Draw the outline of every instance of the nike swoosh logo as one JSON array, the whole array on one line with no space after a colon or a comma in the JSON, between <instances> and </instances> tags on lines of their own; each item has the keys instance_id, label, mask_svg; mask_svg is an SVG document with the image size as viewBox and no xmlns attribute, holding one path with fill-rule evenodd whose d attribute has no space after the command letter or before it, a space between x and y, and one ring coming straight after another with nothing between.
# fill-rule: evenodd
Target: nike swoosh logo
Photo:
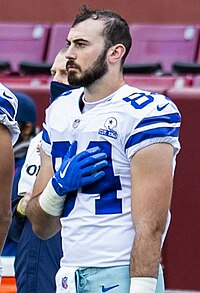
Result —
<instances>
[{"instance_id":1,"label":"nike swoosh logo","mask_svg":"<svg viewBox=\"0 0 200 293\"><path fill-rule=\"evenodd\" d=\"M3 92L3 96L9 99L13 99L13 98L7 95L5 91Z\"/></svg>"},{"instance_id":2,"label":"nike swoosh logo","mask_svg":"<svg viewBox=\"0 0 200 293\"><path fill-rule=\"evenodd\" d=\"M102 292L106 292L110 290L119 286L119 285L120 284L109 287L106 287L102 286Z\"/></svg>"},{"instance_id":3,"label":"nike swoosh logo","mask_svg":"<svg viewBox=\"0 0 200 293\"><path fill-rule=\"evenodd\" d=\"M63 171L60 171L60 177L63 179L65 177L68 167L70 163L70 161L69 161Z\"/></svg>"},{"instance_id":4,"label":"nike swoosh logo","mask_svg":"<svg viewBox=\"0 0 200 293\"><path fill-rule=\"evenodd\" d=\"M169 103L166 104L162 106L157 105L157 109L158 111L162 111Z\"/></svg>"}]
</instances>

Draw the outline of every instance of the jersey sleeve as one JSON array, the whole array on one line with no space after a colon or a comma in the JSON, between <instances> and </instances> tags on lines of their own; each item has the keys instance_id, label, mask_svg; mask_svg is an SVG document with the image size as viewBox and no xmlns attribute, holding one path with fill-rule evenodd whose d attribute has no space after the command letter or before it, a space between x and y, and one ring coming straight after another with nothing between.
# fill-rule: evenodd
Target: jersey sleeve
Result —
<instances>
[{"instance_id":1,"label":"jersey sleeve","mask_svg":"<svg viewBox=\"0 0 200 293\"><path fill-rule=\"evenodd\" d=\"M12 144L14 145L18 138L20 132L18 124L16 120L15 119L17 111L18 103L17 99L13 93L7 88L2 84L0 82L0 123L6 126L9 130L11 134L12 140Z\"/></svg>"},{"instance_id":2,"label":"jersey sleeve","mask_svg":"<svg viewBox=\"0 0 200 293\"><path fill-rule=\"evenodd\" d=\"M178 153L180 149L179 136L181 120L181 116L179 111L174 103L168 98L162 95L155 95L155 100L154 100L142 109L136 109L136 111L140 112L140 116L138 115L137 123L132 125L134 125L126 139L125 145L125 149L128 157L130 160L132 156L141 149L150 145L157 143L168 143L172 145L174 149L174 156ZM154 95L152 93L152 99L154 99Z\"/></svg>"},{"instance_id":3,"label":"jersey sleeve","mask_svg":"<svg viewBox=\"0 0 200 293\"><path fill-rule=\"evenodd\" d=\"M45 153L49 156L51 156L51 151L52 147L51 144L50 137L46 121L43 124L42 136L41 145L42 148Z\"/></svg>"},{"instance_id":4,"label":"jersey sleeve","mask_svg":"<svg viewBox=\"0 0 200 293\"><path fill-rule=\"evenodd\" d=\"M23 195L27 192L32 190L34 183L40 167L40 147L42 135L42 132L41 132L35 136L31 141L27 152L25 161L22 168L21 173L20 179L18 185L18 193L19 195Z\"/></svg>"},{"instance_id":5,"label":"jersey sleeve","mask_svg":"<svg viewBox=\"0 0 200 293\"><path fill-rule=\"evenodd\" d=\"M57 114L63 111L63 107L66 107L66 101L68 101L67 104L72 106L73 105L78 105L77 101L79 101L79 97L81 96L83 92L83 88L77 88L79 89L75 89L65 92L60 96L52 103L48 107L45 112L45 120L43 124L43 132L41 146L43 150L48 156L52 156L52 137L55 127L55 125L59 124L59 129L60 131L64 131L65 127L65 123L63 123L62 119L62 115ZM61 120L59 119L61 116Z\"/></svg>"}]
</instances>

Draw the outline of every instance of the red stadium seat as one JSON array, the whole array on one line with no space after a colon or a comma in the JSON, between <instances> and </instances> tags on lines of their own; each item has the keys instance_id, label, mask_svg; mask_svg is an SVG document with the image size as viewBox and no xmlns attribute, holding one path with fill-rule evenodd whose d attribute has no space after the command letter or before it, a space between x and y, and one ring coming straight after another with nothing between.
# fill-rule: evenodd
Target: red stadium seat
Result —
<instances>
[{"instance_id":1,"label":"red stadium seat","mask_svg":"<svg viewBox=\"0 0 200 293\"><path fill-rule=\"evenodd\" d=\"M198 44L199 38L199 30L196 26L188 25L176 25L156 24L152 25L148 24L130 24L130 31L132 36L133 44L129 54L126 60L126 64L131 64L159 62L162 66L164 72L167 73L171 72L171 66L175 61L190 62L195 62L196 58Z\"/></svg>"},{"instance_id":2,"label":"red stadium seat","mask_svg":"<svg viewBox=\"0 0 200 293\"><path fill-rule=\"evenodd\" d=\"M172 72L175 74L181 75L192 74L200 74L200 64L195 62L176 62L172 64Z\"/></svg>"},{"instance_id":3,"label":"red stadium seat","mask_svg":"<svg viewBox=\"0 0 200 293\"><path fill-rule=\"evenodd\" d=\"M44 60L48 63L52 63L55 57L60 49L66 46L66 39L71 26L71 24L67 23L56 23L52 25L51 30L48 46L47 51L46 60Z\"/></svg>"},{"instance_id":4,"label":"red stadium seat","mask_svg":"<svg viewBox=\"0 0 200 293\"><path fill-rule=\"evenodd\" d=\"M191 78L186 76L182 76L178 77L174 76L160 76L148 75L144 76L138 75L139 76L133 75L125 75L125 81L132 86L138 87L138 88L150 91L152 91L164 94L169 89L173 87L180 88L184 87L185 86L190 86L191 82Z\"/></svg>"},{"instance_id":5,"label":"red stadium seat","mask_svg":"<svg viewBox=\"0 0 200 293\"><path fill-rule=\"evenodd\" d=\"M19 63L23 61L38 62L43 62L44 60L47 43L50 29L50 25L46 24L42 24L18 23L0 23L0 60L4 60L9 62L11 66L11 71L18 72L18 67Z\"/></svg>"},{"instance_id":6,"label":"red stadium seat","mask_svg":"<svg viewBox=\"0 0 200 293\"><path fill-rule=\"evenodd\" d=\"M4 84L23 84L31 86L35 85L48 84L52 79L53 78L46 75L35 76L27 75L23 76L7 75L2 75L0 78L0 82Z\"/></svg>"}]
</instances>

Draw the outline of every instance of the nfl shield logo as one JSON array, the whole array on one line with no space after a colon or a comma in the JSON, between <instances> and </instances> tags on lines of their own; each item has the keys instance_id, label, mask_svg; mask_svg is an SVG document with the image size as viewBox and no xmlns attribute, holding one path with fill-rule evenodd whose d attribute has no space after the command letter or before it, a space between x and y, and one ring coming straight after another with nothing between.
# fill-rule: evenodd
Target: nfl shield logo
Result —
<instances>
[{"instance_id":1,"label":"nfl shield logo","mask_svg":"<svg viewBox=\"0 0 200 293\"><path fill-rule=\"evenodd\" d=\"M68 287L67 280L68 282L68 276L67 278L66 276L62 278L62 287L65 289L69 288Z\"/></svg>"},{"instance_id":2,"label":"nfl shield logo","mask_svg":"<svg viewBox=\"0 0 200 293\"><path fill-rule=\"evenodd\" d=\"M75 130L79 125L81 120L79 119L75 119L72 126Z\"/></svg>"}]
</instances>

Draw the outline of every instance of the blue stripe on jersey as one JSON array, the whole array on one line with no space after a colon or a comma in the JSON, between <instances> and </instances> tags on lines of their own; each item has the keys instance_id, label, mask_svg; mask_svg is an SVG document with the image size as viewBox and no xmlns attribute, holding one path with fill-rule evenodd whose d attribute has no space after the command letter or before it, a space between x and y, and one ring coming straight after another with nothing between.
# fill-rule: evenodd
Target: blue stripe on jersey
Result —
<instances>
[{"instance_id":1,"label":"blue stripe on jersey","mask_svg":"<svg viewBox=\"0 0 200 293\"><path fill-rule=\"evenodd\" d=\"M130 147L148 139L170 136L173 137L178 137L179 133L179 127L173 128L175 127L158 127L160 128L151 129L135 134L130 137L127 142L125 146L125 150L126 149Z\"/></svg>"},{"instance_id":2,"label":"blue stripe on jersey","mask_svg":"<svg viewBox=\"0 0 200 293\"><path fill-rule=\"evenodd\" d=\"M50 139L48 133L45 128L43 128L42 137L42 138L46 143L50 144Z\"/></svg>"},{"instance_id":3,"label":"blue stripe on jersey","mask_svg":"<svg viewBox=\"0 0 200 293\"><path fill-rule=\"evenodd\" d=\"M13 119L15 115L15 109L12 105L7 99L0 97L0 105L2 112L4 108L5 110L6 111L2 113L9 114Z\"/></svg>"},{"instance_id":4,"label":"blue stripe on jersey","mask_svg":"<svg viewBox=\"0 0 200 293\"><path fill-rule=\"evenodd\" d=\"M179 113L171 113L173 114L168 114L160 116L155 116L144 118L142 121L141 119L140 123L135 127L138 128L148 125L158 123L179 123L181 121L181 117L180 117Z\"/></svg>"}]
</instances>

